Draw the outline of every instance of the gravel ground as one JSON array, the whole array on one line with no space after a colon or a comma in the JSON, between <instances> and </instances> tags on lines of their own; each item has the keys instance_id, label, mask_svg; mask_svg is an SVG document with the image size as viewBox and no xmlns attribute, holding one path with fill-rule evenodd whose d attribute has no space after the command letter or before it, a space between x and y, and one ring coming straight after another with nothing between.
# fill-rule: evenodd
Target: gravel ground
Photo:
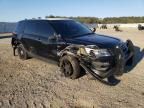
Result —
<instances>
[{"instance_id":1,"label":"gravel ground","mask_svg":"<svg viewBox=\"0 0 144 108\"><path fill-rule=\"evenodd\" d=\"M47 63L43 61L34 58L24 61L20 60L18 57L14 57L12 53L12 49L10 45L10 38L6 38L0 39L0 108L60 108L58 107L67 108L144 108L144 32L130 29L127 29L122 32L116 32L112 30L98 30L97 33L104 34L112 35L120 38L124 40L131 39L134 43L136 47L136 54L135 67L131 68L129 72L125 73L122 77L117 78L121 81L115 86L108 86L101 83L92 77L88 74L78 79L74 80L69 79L62 76L56 64L51 60ZM4 36L1 33L0 36Z\"/></svg>"}]
</instances>

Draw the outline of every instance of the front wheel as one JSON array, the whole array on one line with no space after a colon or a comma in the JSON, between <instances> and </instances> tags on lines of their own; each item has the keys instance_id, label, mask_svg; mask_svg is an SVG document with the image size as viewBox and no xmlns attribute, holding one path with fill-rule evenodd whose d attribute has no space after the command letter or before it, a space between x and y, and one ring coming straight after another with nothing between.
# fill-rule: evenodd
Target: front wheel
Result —
<instances>
[{"instance_id":1,"label":"front wheel","mask_svg":"<svg viewBox=\"0 0 144 108\"><path fill-rule=\"evenodd\" d=\"M60 60L60 67L61 71L65 76L66 77L70 77L68 78L74 79L78 78L80 75L80 66L78 60L74 57L66 55L67 56L62 57Z\"/></svg>"},{"instance_id":2,"label":"front wheel","mask_svg":"<svg viewBox=\"0 0 144 108\"><path fill-rule=\"evenodd\" d=\"M23 45L21 43L19 46L18 44L17 50L19 58L23 60L27 60L28 59L28 55Z\"/></svg>"}]
</instances>

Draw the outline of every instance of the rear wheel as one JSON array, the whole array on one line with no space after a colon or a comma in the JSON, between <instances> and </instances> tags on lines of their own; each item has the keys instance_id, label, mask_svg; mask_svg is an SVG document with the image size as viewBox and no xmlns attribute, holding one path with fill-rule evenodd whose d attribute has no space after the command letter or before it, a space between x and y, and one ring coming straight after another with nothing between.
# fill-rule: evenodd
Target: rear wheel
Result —
<instances>
[{"instance_id":1,"label":"rear wheel","mask_svg":"<svg viewBox=\"0 0 144 108\"><path fill-rule=\"evenodd\" d=\"M17 49L19 58L23 60L27 60L28 59L28 55L23 45L21 44L19 45L18 45Z\"/></svg>"},{"instance_id":2,"label":"rear wheel","mask_svg":"<svg viewBox=\"0 0 144 108\"><path fill-rule=\"evenodd\" d=\"M75 57L69 56L65 55L67 56L62 57L60 61L60 68L62 72L65 76L66 77L70 77L68 78L74 79L78 78L80 75L80 66L78 61Z\"/></svg>"}]
</instances>

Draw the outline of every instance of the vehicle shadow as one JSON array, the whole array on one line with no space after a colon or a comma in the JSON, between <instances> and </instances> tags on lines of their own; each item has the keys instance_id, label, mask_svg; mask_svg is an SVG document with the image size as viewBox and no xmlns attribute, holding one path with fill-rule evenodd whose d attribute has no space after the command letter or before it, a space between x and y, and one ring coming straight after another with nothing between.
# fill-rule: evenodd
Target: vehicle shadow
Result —
<instances>
[{"instance_id":1,"label":"vehicle shadow","mask_svg":"<svg viewBox=\"0 0 144 108\"><path fill-rule=\"evenodd\" d=\"M117 85L122 81L118 79L114 76L110 76L110 77L104 79L92 77L91 76L90 80L96 80L106 85L111 86L116 86Z\"/></svg>"},{"instance_id":2,"label":"vehicle shadow","mask_svg":"<svg viewBox=\"0 0 144 108\"><path fill-rule=\"evenodd\" d=\"M144 57L144 47L141 51L140 47L136 46L135 47L135 54L133 64L132 66L127 66L125 69L125 73L128 73L132 71L130 70L133 70L137 65Z\"/></svg>"}]
</instances>

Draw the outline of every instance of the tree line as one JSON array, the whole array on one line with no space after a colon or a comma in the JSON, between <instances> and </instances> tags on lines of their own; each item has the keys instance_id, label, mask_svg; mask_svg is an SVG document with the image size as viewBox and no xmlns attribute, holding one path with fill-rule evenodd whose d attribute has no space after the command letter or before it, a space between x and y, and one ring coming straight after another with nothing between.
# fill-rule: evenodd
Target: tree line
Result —
<instances>
[{"instance_id":1,"label":"tree line","mask_svg":"<svg viewBox=\"0 0 144 108\"><path fill-rule=\"evenodd\" d=\"M108 17L104 18L92 17L70 17L60 16L48 15L50 16L45 16L45 18L69 18L77 20L83 23L87 23L92 24L92 23L105 24L120 23L144 23L144 16L140 17Z\"/></svg>"}]
</instances>

